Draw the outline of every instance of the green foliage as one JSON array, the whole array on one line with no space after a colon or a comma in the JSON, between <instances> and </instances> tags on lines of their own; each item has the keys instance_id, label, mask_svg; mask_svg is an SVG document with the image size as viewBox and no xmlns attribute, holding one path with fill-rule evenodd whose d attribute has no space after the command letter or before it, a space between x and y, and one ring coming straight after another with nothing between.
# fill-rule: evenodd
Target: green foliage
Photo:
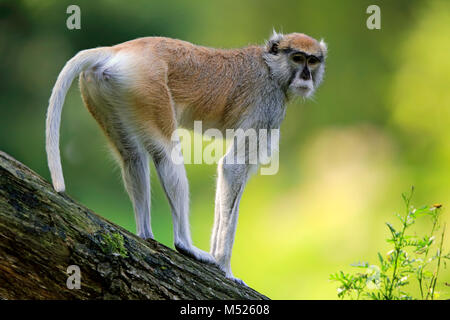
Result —
<instances>
[{"instance_id":1,"label":"green foliage","mask_svg":"<svg viewBox=\"0 0 450 320\"><path fill-rule=\"evenodd\" d=\"M409 195L401 194L406 208L404 215L396 214L401 223L397 230L391 223L386 223L391 236L386 240L393 248L384 256L378 252L378 264L371 264L367 262L352 264L352 266L361 270L353 274L340 272L331 275L330 280L339 282L338 293L338 298L367 298L377 300L405 300L418 299L410 291L408 285L413 281L417 281L419 289L418 298L425 300L438 298L440 294L436 290L436 285L442 262L446 268L446 260L450 259L450 254L443 254L443 245L445 230L445 224L440 232L439 220L441 205L437 204L422 207L418 209L411 205L414 187ZM430 218L432 226L430 232L421 237L410 232L411 227L422 217Z\"/></svg>"},{"instance_id":2,"label":"green foliage","mask_svg":"<svg viewBox=\"0 0 450 320\"><path fill-rule=\"evenodd\" d=\"M115 256L120 256L124 258L128 258L128 253L124 245L124 239L122 235L120 233L116 232L112 233L108 232L101 235L102 239L102 247L101 245L102 251L106 254L111 254Z\"/></svg>"}]
</instances>

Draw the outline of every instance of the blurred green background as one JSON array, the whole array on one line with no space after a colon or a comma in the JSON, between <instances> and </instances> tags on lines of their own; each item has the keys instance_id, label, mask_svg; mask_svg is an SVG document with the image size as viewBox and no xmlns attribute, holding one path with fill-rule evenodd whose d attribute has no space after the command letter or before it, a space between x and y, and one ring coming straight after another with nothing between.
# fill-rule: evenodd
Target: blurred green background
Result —
<instances>
[{"instance_id":1,"label":"blurred green background","mask_svg":"<svg viewBox=\"0 0 450 320\"><path fill-rule=\"evenodd\" d=\"M313 100L292 102L281 129L280 170L275 176L252 176L241 201L239 221L232 261L233 273L252 287L274 299L336 299L336 284L329 281L329 275L339 270L351 271L350 263L361 260L377 263L376 252L388 252L386 221L397 222L393 214L404 210L400 194L416 186L415 205L444 203L444 219L449 223L450 180L450 1L347 1L192 1L114 1L110 0L90 1L29 0L25 1L0 1L0 148L49 179L44 144L45 117L48 99L57 76L66 61L81 49L112 45L143 36L168 36L207 46L230 48L263 43L274 28L284 33L303 32L317 38L324 38L329 47L325 81ZM75 82L67 97L62 119L61 138L62 159L68 194L96 212L131 231L135 231L134 216L117 168L107 147L105 138L83 105ZM191 194L191 226L194 244L208 251L214 211L215 165L187 165ZM152 225L157 240L173 248L170 208L152 166ZM381 30L368 30L366 9L371 3L381 6ZM66 9L72 3L81 7L81 30L68 30ZM450 288L443 285L450 277L446 268L437 289L442 298L450 298ZM417 232L429 229L425 223ZM448 234L444 246L450 248Z\"/></svg>"}]
</instances>

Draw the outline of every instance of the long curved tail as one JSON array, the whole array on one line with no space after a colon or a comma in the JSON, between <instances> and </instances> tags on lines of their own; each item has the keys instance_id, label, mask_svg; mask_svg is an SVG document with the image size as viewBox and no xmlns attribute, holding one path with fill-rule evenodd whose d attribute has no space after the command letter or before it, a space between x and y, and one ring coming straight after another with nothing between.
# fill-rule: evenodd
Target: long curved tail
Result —
<instances>
[{"instance_id":1,"label":"long curved tail","mask_svg":"<svg viewBox=\"0 0 450 320\"><path fill-rule=\"evenodd\" d=\"M63 192L65 188L60 156L59 143L59 133L61 118L61 114L66 94L75 78L83 71L91 67L109 57L110 51L105 48L95 48L81 51L66 63L58 77L52 92L49 102L49 106L47 111L46 126L46 148L48 164L54 189L58 192Z\"/></svg>"}]
</instances>

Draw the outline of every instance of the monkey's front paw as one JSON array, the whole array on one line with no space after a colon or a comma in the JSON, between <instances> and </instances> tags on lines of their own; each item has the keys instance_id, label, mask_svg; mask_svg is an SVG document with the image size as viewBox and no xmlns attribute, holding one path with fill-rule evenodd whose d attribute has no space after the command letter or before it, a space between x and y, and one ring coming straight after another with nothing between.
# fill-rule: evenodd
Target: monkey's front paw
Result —
<instances>
[{"instance_id":1,"label":"monkey's front paw","mask_svg":"<svg viewBox=\"0 0 450 320\"><path fill-rule=\"evenodd\" d=\"M241 285L247 286L248 288L248 285L242 280L233 276L233 275L228 276L227 274L226 276L227 278L234 281L235 282Z\"/></svg>"},{"instance_id":2,"label":"monkey's front paw","mask_svg":"<svg viewBox=\"0 0 450 320\"><path fill-rule=\"evenodd\" d=\"M227 278L241 285L247 286L248 288L248 285L242 280L233 276L233 275L230 268L222 267L219 264L219 268L225 273L226 278Z\"/></svg>"},{"instance_id":3,"label":"monkey's front paw","mask_svg":"<svg viewBox=\"0 0 450 320\"><path fill-rule=\"evenodd\" d=\"M175 247L177 251L183 254L191 257L199 261L210 264L216 265L217 263L214 257L210 254L193 246L188 247L183 244L177 243L175 243Z\"/></svg>"}]
</instances>

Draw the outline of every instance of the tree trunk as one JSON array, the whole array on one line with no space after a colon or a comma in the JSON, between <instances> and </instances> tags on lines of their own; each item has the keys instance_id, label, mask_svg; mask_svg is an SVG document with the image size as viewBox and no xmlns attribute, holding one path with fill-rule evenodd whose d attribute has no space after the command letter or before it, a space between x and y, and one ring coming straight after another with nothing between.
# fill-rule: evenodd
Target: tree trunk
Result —
<instances>
[{"instance_id":1,"label":"tree trunk","mask_svg":"<svg viewBox=\"0 0 450 320\"><path fill-rule=\"evenodd\" d=\"M203 264L179 253L153 240L143 240L119 226L106 220L76 202L65 194L57 194L50 184L31 170L6 154L0 151L0 299L268 299L264 295L227 279L221 271L215 266ZM67 272L70 265L79 266L80 273ZM72 281L80 274L80 288L68 289L77 283Z\"/></svg>"}]
</instances>

